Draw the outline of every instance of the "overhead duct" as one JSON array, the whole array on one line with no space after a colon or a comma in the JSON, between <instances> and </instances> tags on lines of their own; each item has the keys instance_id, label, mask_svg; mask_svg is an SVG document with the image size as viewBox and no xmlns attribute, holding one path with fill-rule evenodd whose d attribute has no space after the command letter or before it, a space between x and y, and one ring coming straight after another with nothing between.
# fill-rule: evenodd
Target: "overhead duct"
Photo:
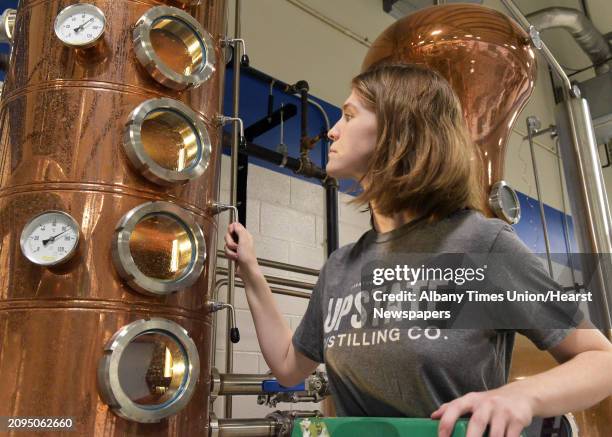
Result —
<instances>
[{"instance_id":1,"label":"overhead duct","mask_svg":"<svg viewBox=\"0 0 612 437\"><path fill-rule=\"evenodd\" d=\"M526 16L531 25L535 26L540 31L555 28L562 28L570 32L576 41L589 57L595 66L595 70L598 75L610 71L612 64L612 60L610 60L612 53L610 46L604 37L597 29L591 21L580 11L570 8L556 7L552 7L537 11Z\"/></svg>"},{"instance_id":2,"label":"overhead duct","mask_svg":"<svg viewBox=\"0 0 612 437\"><path fill-rule=\"evenodd\" d=\"M568 31L592 61L595 67L596 76L579 84L582 96L588 100L592 118L597 144L603 144L608 143L612 137L612 59L612 49L610 45L610 34L603 35L581 11L569 8L557 7L552 7L537 11L526 16L530 23L540 31L555 28L562 28Z\"/></svg>"},{"instance_id":3,"label":"overhead duct","mask_svg":"<svg viewBox=\"0 0 612 437\"><path fill-rule=\"evenodd\" d=\"M582 95L589 103L590 113L592 118L597 144L608 144L612 139L612 70L604 74L601 74L578 84L580 90Z\"/></svg>"}]
</instances>

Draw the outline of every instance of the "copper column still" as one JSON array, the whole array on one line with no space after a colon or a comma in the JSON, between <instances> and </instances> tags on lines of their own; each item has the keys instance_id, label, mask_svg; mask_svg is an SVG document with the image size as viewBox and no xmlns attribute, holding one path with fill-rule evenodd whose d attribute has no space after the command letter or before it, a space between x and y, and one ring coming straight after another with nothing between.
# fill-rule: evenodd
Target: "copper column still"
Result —
<instances>
[{"instance_id":1,"label":"copper column still","mask_svg":"<svg viewBox=\"0 0 612 437\"><path fill-rule=\"evenodd\" d=\"M211 316L207 308L208 293L214 281L217 229L207 207L217 197L221 156L220 129L215 117L220 113L224 73L221 45L226 18L225 1L90 0L106 16L105 33L94 47L76 48L63 45L53 30L58 13L76 2L68 0L22 0L17 12L12 59L0 107L0 416L72 417L75 432L66 435L108 436L141 435L155 436L208 435L209 410L209 348L211 337ZM190 400L173 414L155 423L125 419L114 413L101 393L104 389L103 361L112 368L112 351L140 325L154 327L131 348L133 366L140 366L150 393L128 400L145 409L161 408L187 380L182 376L194 370L200 374L191 384ZM78 248L72 260L52 268L30 263L19 246L23 227L35 216L50 209L69 213L80 227ZM201 83L171 80L138 57L136 28L146 14L156 7L174 7L149 20L153 27L147 49L156 53L158 64L192 78L204 62L193 45L204 44L203 36L184 36L193 30L188 18L169 19L167 11L181 11L191 16L210 36L207 58L208 78ZM160 289L146 294L147 284L120 271L118 254L121 250L141 277L151 276ZM138 107L143 123L139 139L144 148L137 153L123 144L130 141L130 121ZM166 293L180 268L196 259L200 264L182 288ZM144 216L121 242L119 225L129 211ZM146 101L161 98L172 99L163 111L147 113ZM173 333L188 336L194 343L177 343ZM208 164L186 168L188 163L201 159L204 154ZM158 166L143 164L143 149ZM139 351L148 350L147 363L138 363ZM182 163L176 163L171 145L182 154ZM202 230L190 235L185 223ZM198 155L185 146L200 144ZM157 205L164 205L164 211L151 215ZM205 151L200 140L209 142L212 147ZM206 133L194 141L193 132ZM120 375L120 384L131 378ZM51 429L50 436L62 433ZM191 352L191 361L183 360Z\"/></svg>"},{"instance_id":2,"label":"copper column still","mask_svg":"<svg viewBox=\"0 0 612 437\"><path fill-rule=\"evenodd\" d=\"M536 76L536 59L527 34L519 25L502 13L480 5L458 4L431 7L416 12L394 23L377 38L368 52L362 65L362 71L381 63L398 62L407 62L427 65L440 73L450 82L460 99L472 138L480 147L484 164L483 182L487 196L492 185L503 179L505 150L512 126L532 93ZM509 381L548 370L557 364L548 353L540 351L525 337L518 335L516 341ZM612 415L612 403L609 399L587 410L575 414L580 434L592 437L609 435L609 422Z\"/></svg>"}]
</instances>

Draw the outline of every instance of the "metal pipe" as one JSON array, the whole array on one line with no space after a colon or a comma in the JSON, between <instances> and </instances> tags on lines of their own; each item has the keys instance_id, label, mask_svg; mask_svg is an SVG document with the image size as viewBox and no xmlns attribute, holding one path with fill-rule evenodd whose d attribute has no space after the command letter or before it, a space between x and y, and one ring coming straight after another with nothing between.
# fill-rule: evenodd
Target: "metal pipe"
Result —
<instances>
[{"instance_id":1,"label":"metal pipe","mask_svg":"<svg viewBox=\"0 0 612 437\"><path fill-rule=\"evenodd\" d=\"M219 395L256 395L263 394L263 381L274 379L274 375L240 374L219 374Z\"/></svg>"},{"instance_id":2,"label":"metal pipe","mask_svg":"<svg viewBox=\"0 0 612 437\"><path fill-rule=\"evenodd\" d=\"M571 95L575 95L570 80L561 66L557 61L544 42L540 40L538 31L530 23L520 10L514 3L512 0L501 0L504 5L510 12L516 21L526 30L530 33L534 46L540 50L547 62L551 67L556 75L562 80L564 86Z\"/></svg>"},{"instance_id":3,"label":"metal pipe","mask_svg":"<svg viewBox=\"0 0 612 437\"><path fill-rule=\"evenodd\" d=\"M293 272L298 273L316 276L320 275L320 270L295 265L267 259L261 258L257 258L257 263L261 266L269 267ZM217 256L222 258L227 259L224 251L218 249Z\"/></svg>"},{"instance_id":4,"label":"metal pipe","mask_svg":"<svg viewBox=\"0 0 612 437\"><path fill-rule=\"evenodd\" d=\"M275 421L263 418L261 419L219 419L219 437L245 437L268 436L276 436L277 425ZM231 397L227 397L226 399L231 399Z\"/></svg>"},{"instance_id":5,"label":"metal pipe","mask_svg":"<svg viewBox=\"0 0 612 437\"><path fill-rule=\"evenodd\" d=\"M612 55L612 51L604 37L597 29L591 21L580 11L575 9L562 7L550 7L531 13L526 16L530 23L540 31L553 28L562 28L570 32L573 37L583 50L589 57L595 66L596 74L602 74L608 72L612 63L607 62Z\"/></svg>"},{"instance_id":6,"label":"metal pipe","mask_svg":"<svg viewBox=\"0 0 612 437\"><path fill-rule=\"evenodd\" d=\"M258 79L264 82L269 82L271 88L276 88L286 93L289 93L297 97L301 97L300 92L293 92L297 84L291 85L270 76L263 72L252 67L242 67L245 73ZM308 98L308 102L316 108L317 108L323 117L325 122L326 130L330 131L330 120L325 110L319 103L312 99Z\"/></svg>"},{"instance_id":7,"label":"metal pipe","mask_svg":"<svg viewBox=\"0 0 612 437\"><path fill-rule=\"evenodd\" d=\"M302 292L295 290L289 290L276 287L270 287L272 293L277 294L308 299L311 297L310 293ZM225 279L217 280L215 288L215 296L219 295L218 294L218 288L227 285L228 281L226 277ZM240 287L244 287L244 283L241 281L234 282ZM313 285L311 288L315 287Z\"/></svg>"},{"instance_id":8,"label":"metal pipe","mask_svg":"<svg viewBox=\"0 0 612 437\"><path fill-rule=\"evenodd\" d=\"M577 283L575 275L575 267L573 261L572 255L573 255L567 220L567 209L565 197L564 181L562 169L562 166L559 148L559 138L560 137L556 136L555 141L557 152L557 159L556 159L558 167L561 192L562 200L563 222L564 237L566 242L566 247L573 287L576 292Z\"/></svg>"},{"instance_id":9,"label":"metal pipe","mask_svg":"<svg viewBox=\"0 0 612 437\"><path fill-rule=\"evenodd\" d=\"M300 85L302 85L299 91L300 95L301 107L301 125L300 123L301 131L300 139L301 141L301 153L307 154L309 149L308 146L309 137L308 136L308 104L309 106L308 97L309 87L306 81L300 81Z\"/></svg>"},{"instance_id":10,"label":"metal pipe","mask_svg":"<svg viewBox=\"0 0 612 437\"><path fill-rule=\"evenodd\" d=\"M218 419L211 413L209 432L209 437L272 437L276 435L280 424L276 420L265 418L241 419ZM231 399L231 397L226 397L226 399Z\"/></svg>"},{"instance_id":11,"label":"metal pipe","mask_svg":"<svg viewBox=\"0 0 612 437\"><path fill-rule=\"evenodd\" d=\"M283 154L265 147L259 146L250 142L246 142L245 152L249 155L267 161L280 166L284 160L285 164L282 166L291 170L298 174L302 166L302 161L303 160L291 157L285 157ZM322 180L324 179L326 175L324 170L314 165L310 165L310 170L307 176Z\"/></svg>"},{"instance_id":12,"label":"metal pipe","mask_svg":"<svg viewBox=\"0 0 612 437\"><path fill-rule=\"evenodd\" d=\"M551 256L550 242L548 230L541 190L539 179L539 175L532 136L532 133L534 129L534 124L538 120L533 117L527 117L526 122L527 130L532 162L533 171L535 180L537 197L538 200L542 226L544 235L547 259L550 277L554 279L554 275Z\"/></svg>"},{"instance_id":13,"label":"metal pipe","mask_svg":"<svg viewBox=\"0 0 612 437\"><path fill-rule=\"evenodd\" d=\"M217 312L213 313L212 328L211 349L209 361L210 361L210 368L215 367L216 351L216 340ZM270 287L272 293L293 297L308 299L311 297L310 293L302 292L295 290L289 290L277 287ZM216 281L212 296L212 301L217 302L220 288L228 284L229 282L228 278L224 278ZM289 286L299 286L306 283L304 283L283 278L278 278L282 279L285 284ZM244 288L244 283L236 280L235 285ZM228 335L226 335L226 351L227 349L227 344L232 345ZM314 288L314 285L311 285L310 289Z\"/></svg>"},{"instance_id":14,"label":"metal pipe","mask_svg":"<svg viewBox=\"0 0 612 437\"><path fill-rule=\"evenodd\" d=\"M560 142L568 188L574 195L570 197L578 242L583 256L583 274L585 286L593 289L596 302L589 306L591 318L595 325L600 327L607 338L612 340L612 326L610 301L612 300L612 286L610 282L612 275L612 263L609 258L612 251L611 231L612 225L605 186L601 170L590 112L586 100L579 97L579 90L573 87L564 71L543 42L537 41L546 60L563 83L562 91L563 101L556 106L557 127L560 134ZM512 0L501 0L515 18L524 28L529 29L533 40L539 38L537 31L520 11ZM595 254L608 259L592 259ZM588 285L586 278L591 279Z\"/></svg>"},{"instance_id":15,"label":"metal pipe","mask_svg":"<svg viewBox=\"0 0 612 437\"><path fill-rule=\"evenodd\" d=\"M236 207L237 197L237 185L239 142L240 133L237 125L234 123L232 129L231 170L230 204ZM234 44L233 91L233 118L239 118L240 77L241 69L240 63L242 44ZM234 301L235 273L235 262L229 262L228 285L226 303L233 305ZM236 0L235 7L235 15L234 38L241 39L241 0ZM225 357L225 373L233 373L233 344L228 340L226 346ZM225 402L225 418L232 418L232 401L231 397L226 397ZM231 328L231 320L228 316L227 321L227 333ZM233 210L232 210L230 222L236 221Z\"/></svg>"},{"instance_id":16,"label":"metal pipe","mask_svg":"<svg viewBox=\"0 0 612 437\"><path fill-rule=\"evenodd\" d=\"M600 327L608 338L612 339L612 322L610 316L612 309L610 305L612 293L612 264L609 258L612 251L612 221L610 217L609 205L602 174L588 104L585 99L573 97L564 89L564 101L556 106L557 129L559 133L559 142L573 214L575 231L582 257L582 269L585 288L592 289L595 302L589 305L591 318L596 326Z\"/></svg>"},{"instance_id":17,"label":"metal pipe","mask_svg":"<svg viewBox=\"0 0 612 437\"><path fill-rule=\"evenodd\" d=\"M556 136L556 126L552 125L551 124L548 128L542 129L537 129L532 131L531 134L532 141L535 143L534 138L536 137L550 132L552 136ZM529 139L529 134L522 137L522 141ZM550 152L555 153L551 151L551 150L544 146L543 148Z\"/></svg>"},{"instance_id":18,"label":"metal pipe","mask_svg":"<svg viewBox=\"0 0 612 437\"><path fill-rule=\"evenodd\" d=\"M309 98L308 101L309 103L319 110L324 120L327 133L330 129L330 123L329 118L324 108L317 102ZM324 140L325 144L328 140Z\"/></svg>"},{"instance_id":19,"label":"metal pipe","mask_svg":"<svg viewBox=\"0 0 612 437\"><path fill-rule=\"evenodd\" d=\"M338 183L336 179L329 177L327 177L324 182L326 190L326 211L327 219L326 223L327 243L327 256L329 257L339 246L338 217Z\"/></svg>"},{"instance_id":20,"label":"metal pipe","mask_svg":"<svg viewBox=\"0 0 612 437\"><path fill-rule=\"evenodd\" d=\"M314 287L314 284L305 282L298 281L286 278L273 276L265 275L267 282L272 283L278 285L288 286L310 290ZM224 267L217 267L216 272L223 275L228 275L228 269Z\"/></svg>"},{"instance_id":21,"label":"metal pipe","mask_svg":"<svg viewBox=\"0 0 612 437\"><path fill-rule=\"evenodd\" d=\"M318 11L298 0L286 0L290 3L295 6L338 31L351 38L368 48L371 46L371 43L367 37L359 35L354 32L345 26L326 16L322 14Z\"/></svg>"}]
</instances>

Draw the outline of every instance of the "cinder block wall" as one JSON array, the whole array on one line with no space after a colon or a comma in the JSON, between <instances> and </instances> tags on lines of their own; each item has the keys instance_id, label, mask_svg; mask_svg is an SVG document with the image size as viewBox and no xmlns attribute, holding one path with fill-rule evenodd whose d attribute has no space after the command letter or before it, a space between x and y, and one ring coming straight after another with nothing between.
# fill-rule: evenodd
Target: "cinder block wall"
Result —
<instances>
[{"instance_id":1,"label":"cinder block wall","mask_svg":"<svg viewBox=\"0 0 612 437\"><path fill-rule=\"evenodd\" d=\"M326 258L325 190L320 186L250 164L247 197L247 227L254 237L257 257L317 269L321 268ZM234 346L234 373L266 373L269 369L261 353L251 315L243 288L235 287L236 317L242 340ZM344 245L357 240L369 227L369 214L360 212L355 208L345 204L352 197L340 192L339 199L339 244ZM277 409L311 409L322 408L317 404L279 404L274 410L257 404L255 396L233 396L233 417L260 417ZM308 303L305 299L280 295L274 295L290 327L294 330L299 323ZM218 312L216 364L221 373L225 367L226 313ZM221 201L230 202L230 157L223 156L221 192ZM264 273L303 281L315 284L317 277L263 267ZM228 224L229 213L219 215L220 231L218 244L219 250L224 248L224 234ZM218 417L223 417L223 399L219 398L215 403L215 410ZM225 301L227 287L220 289L219 299ZM218 266L227 266L226 259L219 259Z\"/></svg>"}]
</instances>

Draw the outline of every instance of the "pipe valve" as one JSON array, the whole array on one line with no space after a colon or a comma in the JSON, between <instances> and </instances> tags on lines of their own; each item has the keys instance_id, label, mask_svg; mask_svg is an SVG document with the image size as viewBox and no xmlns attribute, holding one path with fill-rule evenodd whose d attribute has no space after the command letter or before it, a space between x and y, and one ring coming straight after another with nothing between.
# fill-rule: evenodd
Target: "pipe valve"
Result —
<instances>
[{"instance_id":1,"label":"pipe valve","mask_svg":"<svg viewBox=\"0 0 612 437\"><path fill-rule=\"evenodd\" d=\"M217 117L218 122L222 125L224 125L230 122L235 122L239 123L240 134L239 141L239 149L245 149L247 144L244 132L244 127L243 120L238 117L230 117L221 115Z\"/></svg>"},{"instance_id":2,"label":"pipe valve","mask_svg":"<svg viewBox=\"0 0 612 437\"><path fill-rule=\"evenodd\" d=\"M236 322L234 306L227 303L221 302L209 302L209 307L211 312L215 312L224 309L228 309L230 313L232 320L232 326L229 333L231 342L234 343L238 343L240 340L240 334Z\"/></svg>"},{"instance_id":3,"label":"pipe valve","mask_svg":"<svg viewBox=\"0 0 612 437\"><path fill-rule=\"evenodd\" d=\"M238 44L241 44L242 46L243 55L241 56L240 65L243 67L247 67L251 64L247 53L245 40L236 38L235 39L227 38L221 40L221 48L230 46L234 47Z\"/></svg>"}]
</instances>

